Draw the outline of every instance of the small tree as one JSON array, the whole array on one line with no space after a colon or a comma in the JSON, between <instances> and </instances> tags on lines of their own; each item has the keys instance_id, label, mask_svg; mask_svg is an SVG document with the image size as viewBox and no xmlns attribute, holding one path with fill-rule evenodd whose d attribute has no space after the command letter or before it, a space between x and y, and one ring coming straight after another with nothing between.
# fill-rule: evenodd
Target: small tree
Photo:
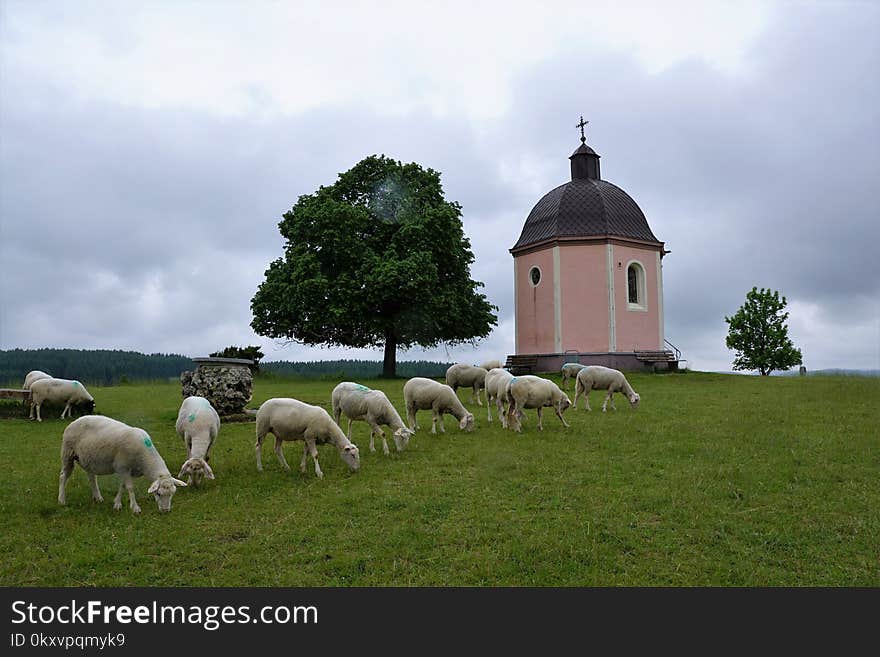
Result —
<instances>
[{"instance_id":1,"label":"small tree","mask_svg":"<svg viewBox=\"0 0 880 657\"><path fill-rule=\"evenodd\" d=\"M209 354L212 357L248 359L253 360L253 364L250 367L252 373L255 374L259 372L259 361L264 355L259 346L237 347L239 346L230 346L220 351Z\"/></svg>"},{"instance_id":2,"label":"small tree","mask_svg":"<svg viewBox=\"0 0 880 657\"><path fill-rule=\"evenodd\" d=\"M334 184L300 197L294 207L284 215L278 227L286 241L284 257L272 262L250 305L254 316L251 326L261 336L285 338L308 344L323 344L356 347L384 346L383 377L396 376L396 349L419 345L431 348L441 343L454 344L486 337L498 320L492 311L497 309L477 290L484 285L471 279L468 266L475 260L462 227L460 204L444 199L439 173L414 163L406 164L381 156L368 157L341 175Z\"/></svg>"},{"instance_id":3,"label":"small tree","mask_svg":"<svg viewBox=\"0 0 880 657\"><path fill-rule=\"evenodd\" d=\"M733 317L725 317L725 322L729 324L729 332L725 342L728 348L737 351L733 364L733 370L758 370L763 377L775 370L787 370L802 363L802 352L795 347L789 337L786 322L789 316L787 312L782 312L788 303L784 296L780 299L778 291L753 288L747 293L746 300Z\"/></svg>"}]
</instances>

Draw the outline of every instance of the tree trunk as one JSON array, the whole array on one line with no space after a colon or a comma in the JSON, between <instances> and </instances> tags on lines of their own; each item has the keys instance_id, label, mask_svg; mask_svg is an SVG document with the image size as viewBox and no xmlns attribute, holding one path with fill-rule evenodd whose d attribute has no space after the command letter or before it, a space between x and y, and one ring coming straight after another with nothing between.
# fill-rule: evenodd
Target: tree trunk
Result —
<instances>
[{"instance_id":1,"label":"tree trunk","mask_svg":"<svg viewBox=\"0 0 880 657\"><path fill-rule=\"evenodd\" d=\"M383 368L382 378L396 378L396 355L397 341L393 330L386 331L384 351Z\"/></svg>"}]
</instances>

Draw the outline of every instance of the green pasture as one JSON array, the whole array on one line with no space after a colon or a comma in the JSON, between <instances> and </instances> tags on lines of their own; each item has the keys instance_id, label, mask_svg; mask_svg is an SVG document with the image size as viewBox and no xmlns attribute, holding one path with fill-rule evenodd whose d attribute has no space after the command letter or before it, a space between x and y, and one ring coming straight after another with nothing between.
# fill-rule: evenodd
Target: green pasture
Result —
<instances>
[{"instance_id":1,"label":"green pasture","mask_svg":"<svg viewBox=\"0 0 880 657\"><path fill-rule=\"evenodd\" d=\"M217 479L201 489L179 489L170 514L160 515L142 477L137 483L142 515L112 509L116 477L99 477L106 503L92 503L85 474L77 467L68 486L66 508L56 503L61 435L68 423L52 410L41 424L23 419L0 419L0 586L408 586L413 585L620 586L880 586L880 379L855 377L753 377L693 373L628 377L643 399L636 412L618 395L616 412L601 413L601 394L593 392L592 411L568 410L566 430L548 408L542 433L537 431L534 410L519 435L487 422L484 408L469 405L469 391L458 392L476 417L476 431L465 435L447 415L445 435L430 435L430 413L420 411L421 428L404 453L369 452L367 424L355 423L353 440L361 449L361 472L350 474L332 446L319 447L324 480L298 471L302 443L286 443L285 452L294 472L283 472L275 459L271 437L263 446L264 473L255 471L254 423L223 424L211 457ZM173 429L181 398L179 384L91 388L98 412L146 429L175 475L185 458L185 448ZM293 397L328 408L333 381L268 381L256 380L252 407L271 397ZM385 391L402 414L402 381L362 381Z\"/></svg>"}]
</instances>

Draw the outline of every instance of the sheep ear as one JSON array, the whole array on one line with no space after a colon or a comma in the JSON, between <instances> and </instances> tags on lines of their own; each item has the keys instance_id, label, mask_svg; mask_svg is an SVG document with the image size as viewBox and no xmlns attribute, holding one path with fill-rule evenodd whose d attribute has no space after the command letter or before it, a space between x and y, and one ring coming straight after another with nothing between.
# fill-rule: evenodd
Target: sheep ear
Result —
<instances>
[{"instance_id":1,"label":"sheep ear","mask_svg":"<svg viewBox=\"0 0 880 657\"><path fill-rule=\"evenodd\" d=\"M154 481L153 481L151 485L148 490L148 494L152 494L156 492L158 489L159 485L159 481L158 479Z\"/></svg>"},{"instance_id":2,"label":"sheep ear","mask_svg":"<svg viewBox=\"0 0 880 657\"><path fill-rule=\"evenodd\" d=\"M207 479L214 480L215 476L212 470L206 461L204 461L204 467Z\"/></svg>"},{"instance_id":3,"label":"sheep ear","mask_svg":"<svg viewBox=\"0 0 880 657\"><path fill-rule=\"evenodd\" d=\"M179 479L172 477L172 481L176 486L181 487L185 487L188 485L187 484Z\"/></svg>"},{"instance_id":4,"label":"sheep ear","mask_svg":"<svg viewBox=\"0 0 880 657\"><path fill-rule=\"evenodd\" d=\"M179 472L178 477L182 477L189 472L191 468L191 464L190 461L186 461L182 466Z\"/></svg>"}]
</instances>

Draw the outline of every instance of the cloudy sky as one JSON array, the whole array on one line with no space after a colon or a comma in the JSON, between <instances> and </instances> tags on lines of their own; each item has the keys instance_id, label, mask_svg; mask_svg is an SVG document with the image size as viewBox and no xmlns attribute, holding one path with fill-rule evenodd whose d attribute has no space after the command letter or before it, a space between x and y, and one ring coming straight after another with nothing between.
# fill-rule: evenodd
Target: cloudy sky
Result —
<instances>
[{"instance_id":1,"label":"cloudy sky","mask_svg":"<svg viewBox=\"0 0 880 657\"><path fill-rule=\"evenodd\" d=\"M707 3L569 2L53 2L0 0L0 348L70 347L128 349L199 356L231 344L262 344L267 361L381 357L381 352L284 345L253 335L249 303L269 263L283 252L277 221L297 200L373 153L440 170L447 198L462 203L464 226L476 257L472 274L499 310L499 327L480 345L400 352L399 359L479 360L513 353L512 247L532 206L546 191L570 179L568 156L580 142L574 125L582 113L588 121L588 143L602 155L602 177L622 187L640 204L654 232L671 252L664 260L666 333L694 369L728 371L734 354L725 348L726 323L753 285L776 288L790 300L790 333L809 368L880 368L880 232L876 196L880 174L880 2Z\"/></svg>"}]
</instances>

